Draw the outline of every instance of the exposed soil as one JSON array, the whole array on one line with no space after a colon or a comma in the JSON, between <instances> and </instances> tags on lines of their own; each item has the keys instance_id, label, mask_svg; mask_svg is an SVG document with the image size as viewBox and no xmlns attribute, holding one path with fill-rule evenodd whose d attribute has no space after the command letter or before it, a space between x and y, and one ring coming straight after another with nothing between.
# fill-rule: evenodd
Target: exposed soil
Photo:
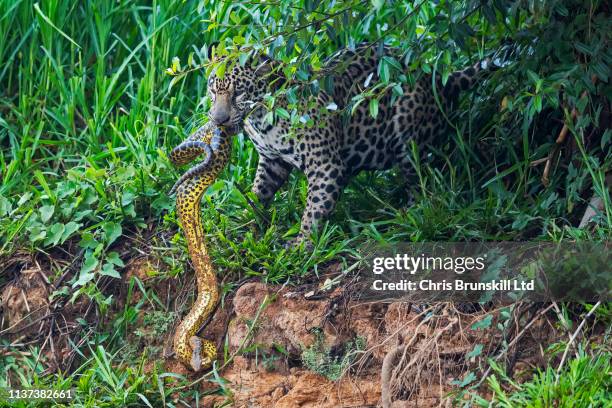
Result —
<instances>
[{"instance_id":1,"label":"exposed soil","mask_svg":"<svg viewBox=\"0 0 612 408\"><path fill-rule=\"evenodd\" d=\"M499 314L492 309L493 321L486 327L475 329L471 326L484 317L485 312L475 307L446 304L416 306L406 303L371 303L361 301L350 282L328 291L322 290L316 282L298 287L279 287L251 281L242 284L234 293L227 296L211 321L201 332L204 337L215 339L219 347L219 375L228 381L225 394L204 395L217 390L218 383L199 381L202 390L200 406L214 406L229 401L236 407L366 407L372 406L413 407L447 406L453 404L453 391L468 372L473 371L480 378L486 357L500 354L501 331L495 329ZM41 362L47 371L69 370L77 357L68 340L80 345L97 325L103 325L105 320L83 295L74 302L49 298L55 288L49 281L50 270L30 256L24 255L14 259L4 270L13 274L0 292L2 297L2 336L17 345L39 345L44 352ZM147 369L161 362L165 370L196 380L206 373L192 373L171 356L172 326L189 307L195 287L193 277L159 278L156 261L141 256L128 263L122 280L110 280L105 290L117 299L109 316L139 302L142 306L136 321L137 328L128 335L128 343L139 354L145 346L151 361ZM526 305L516 311L516 329L510 337L520 336L511 349L503 352L503 358L515 372L528 371L545 363L542 350L560 335L545 318L539 318L525 331L524 320L535 316L541 305ZM365 345L348 364L341 379L333 381L308 369L302 360L303 351L320 339L333 358L340 358L346 354L346 345L357 338L363 339ZM136 277L162 301L167 300L174 305L175 314L162 336L145 320L152 312L148 302L143 302L143 293L137 289L131 277ZM469 357L475 345L482 345L482 353ZM230 362L224 366L223 348Z\"/></svg>"},{"instance_id":2,"label":"exposed soil","mask_svg":"<svg viewBox=\"0 0 612 408\"><path fill-rule=\"evenodd\" d=\"M316 291L317 285L307 285L299 289L268 286L258 282L249 282L240 287L233 298L232 317L226 332L229 355L236 356L219 374L229 382L227 387L231 390L233 407L354 407L377 406L381 404L381 371L386 355L401 350L392 363L387 382L389 407L429 407L452 404L453 397L448 395L457 387L452 382L462 379L469 370L477 370L483 358L502 339L491 329L470 329L471 325L483 318L483 313L462 313L449 303L418 309L406 303L366 303L352 299L347 287L338 288L327 294L311 295ZM341 351L344 344L358 336L364 338L367 346L354 361L341 380L332 381L303 367L300 357L304 349L315 343L315 332L323 333L322 337L331 351ZM549 326L539 324L534 326L522 346L543 342L551 333ZM522 366L538 365L539 347L528 347L528 351L519 357ZM202 398L201 406L213 406L227 401L229 397L212 395ZM465 359L477 343L484 346L483 356ZM252 351L238 355L239 350L244 350L256 344L261 350L258 354ZM170 367L197 378L182 367L171 363ZM217 338L224 338L223 333L212 331L204 332ZM273 355L280 358L266 362ZM279 348L285 351L281 354L274 351Z\"/></svg>"}]
</instances>

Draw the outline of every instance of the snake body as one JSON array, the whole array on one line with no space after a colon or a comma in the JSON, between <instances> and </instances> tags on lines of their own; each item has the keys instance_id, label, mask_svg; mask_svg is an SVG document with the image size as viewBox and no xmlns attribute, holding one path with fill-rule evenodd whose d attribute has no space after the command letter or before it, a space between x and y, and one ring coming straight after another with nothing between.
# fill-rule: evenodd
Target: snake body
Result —
<instances>
[{"instance_id":1,"label":"snake body","mask_svg":"<svg viewBox=\"0 0 612 408\"><path fill-rule=\"evenodd\" d=\"M218 300L218 292L216 276L213 265L209 257L202 226L200 202L205 191L214 181L229 160L231 145L231 137L226 131L209 124L202 127L185 141L173 149L169 157L175 165L187 164L202 154L206 154L205 160L186 172L175 184L169 194L176 192L176 206L181 225L186 239L191 260L195 271L197 283L197 298L189 312L180 323L174 335L173 346L177 358L195 371L209 367L216 358L217 350L213 342L200 338L196 334L205 321L211 314Z\"/></svg>"}]
</instances>

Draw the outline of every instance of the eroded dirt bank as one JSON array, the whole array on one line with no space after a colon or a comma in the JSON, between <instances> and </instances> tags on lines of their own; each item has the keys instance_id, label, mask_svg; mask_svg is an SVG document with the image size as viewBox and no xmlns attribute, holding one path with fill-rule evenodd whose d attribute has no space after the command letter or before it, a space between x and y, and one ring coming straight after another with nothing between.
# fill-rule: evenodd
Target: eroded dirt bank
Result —
<instances>
[{"instance_id":1,"label":"eroded dirt bank","mask_svg":"<svg viewBox=\"0 0 612 408\"><path fill-rule=\"evenodd\" d=\"M493 351L502 338L488 325L477 324L486 316L483 311L475 311L466 306L464 312L449 303L418 307L407 303L372 303L356 300L348 287L338 288L332 291L319 293L316 285L307 285L297 289L268 286L258 282L249 282L240 287L234 296L226 334L228 355L234 356L231 364L219 373L230 382L226 385L232 396L207 396L201 399L203 406L219 405L228 400L238 407L350 407L383 406L402 407L429 407L452 404L457 384L471 370L477 370L482 363L481 356ZM524 339L526 350L518 356L515 365L519 370L529 364L538 364L539 350L535 343L544 341L550 330L543 324L536 324ZM349 353L348 363L342 367L344 374L340 380L333 381L324 367L313 366L324 374L316 374L306 361L313 349L322 355L329 351L329 358L321 357L324 361L340 361ZM356 338L362 339L362 349L350 348ZM177 364L171 368L187 375L192 375ZM477 344L483 351L479 354L472 352Z\"/></svg>"},{"instance_id":2,"label":"eroded dirt bank","mask_svg":"<svg viewBox=\"0 0 612 408\"><path fill-rule=\"evenodd\" d=\"M228 402L237 407L362 407L370 406L421 407L452 405L462 381L471 374L475 376L468 384L473 385L481 378L487 357L500 358L517 378L545 364L543 349L561 336L542 313L542 305L519 305L510 313L491 306L486 312L472 305L388 303L362 302L351 284L341 284L333 289L322 290L320 281L293 288L267 285L257 281L246 281L226 296L209 325L202 330L202 336L216 340L219 348L218 375L227 381L221 393L219 383L211 374L197 384L201 391L200 406L210 407ZM190 306L194 290L193 277L159 279L154 262L141 258L129 262L121 280L108 280L105 293L114 295L116 302L106 315L83 295L74 303L68 298L50 296L56 288L48 279L47 269L26 256L16 260L10 281L1 289L3 334L15 344L39 345L43 351L40 361L47 373L74 369L78 357L70 343L80 345L87 341L93 330L101 330L119 314L132 307L136 314L129 328L125 349L137 356L146 350L149 362L146 369L161 365L163 370L181 374L194 382L204 374L193 374L174 359L171 353L173 326ZM159 322L151 317L160 313L152 299L143 299L145 293L166 302L171 312L163 312L169 324L159 329ZM136 277L142 284L141 291L133 282ZM506 331L499 330L498 324L505 322Z\"/></svg>"}]
</instances>

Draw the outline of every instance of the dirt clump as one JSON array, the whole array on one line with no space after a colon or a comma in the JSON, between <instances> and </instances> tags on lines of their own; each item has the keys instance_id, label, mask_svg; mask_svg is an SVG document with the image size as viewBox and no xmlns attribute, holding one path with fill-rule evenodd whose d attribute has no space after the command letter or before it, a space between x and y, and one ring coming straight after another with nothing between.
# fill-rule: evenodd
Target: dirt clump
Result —
<instances>
[{"instance_id":1,"label":"dirt clump","mask_svg":"<svg viewBox=\"0 0 612 408\"><path fill-rule=\"evenodd\" d=\"M264 283L254 282L245 284L236 292L233 302L235 316L229 325L228 332L230 352L235 352L244 344L247 337L252 336L252 343L275 345L281 346L290 354L299 354L304 346L312 345L313 337L310 330L322 327L327 315L328 299L305 301L303 297L288 291L279 292L272 287L267 287ZM335 341L338 333L328 329L325 334L330 344ZM257 316L258 318L253 326L253 320Z\"/></svg>"},{"instance_id":2,"label":"dirt clump","mask_svg":"<svg viewBox=\"0 0 612 408\"><path fill-rule=\"evenodd\" d=\"M4 287L1 293L2 317L2 328L12 340L15 336L29 337L40 332L42 327L45 323L44 320L49 314L49 286L43 277L43 273L37 265L27 265L16 274L15 279Z\"/></svg>"},{"instance_id":3,"label":"dirt clump","mask_svg":"<svg viewBox=\"0 0 612 408\"><path fill-rule=\"evenodd\" d=\"M232 384L233 398L233 407L268 407L283 408L306 407L318 408L323 407L354 407L375 406L379 398L380 388L374 375L357 378L344 378L338 381L333 381L305 369L295 367L285 371L267 371L253 366L247 359L241 357L236 359L232 368L223 373L223 377ZM200 402L200 406L210 406L221 405L226 399L220 396L211 395L203 398Z\"/></svg>"}]
</instances>

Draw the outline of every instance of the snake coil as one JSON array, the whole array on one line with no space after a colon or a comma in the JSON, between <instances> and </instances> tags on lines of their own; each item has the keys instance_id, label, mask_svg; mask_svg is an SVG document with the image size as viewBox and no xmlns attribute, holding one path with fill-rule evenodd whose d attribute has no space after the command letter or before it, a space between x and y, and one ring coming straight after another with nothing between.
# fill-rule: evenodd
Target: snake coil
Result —
<instances>
[{"instance_id":1,"label":"snake coil","mask_svg":"<svg viewBox=\"0 0 612 408\"><path fill-rule=\"evenodd\" d=\"M189 163L202 154L207 154L203 161L186 172L173 187L169 194L176 193L176 206L181 225L187 242L190 256L195 272L197 283L197 297L191 309L178 326L173 339L174 351L179 360L196 371L209 367L216 358L217 350L213 342L200 338L196 334L212 312L218 300L218 288L214 267L209 257L202 226L200 201L205 191L211 185L228 162L231 148L231 137L223 130L208 124L198 130L185 141L172 150L169 157L175 166Z\"/></svg>"}]
</instances>

